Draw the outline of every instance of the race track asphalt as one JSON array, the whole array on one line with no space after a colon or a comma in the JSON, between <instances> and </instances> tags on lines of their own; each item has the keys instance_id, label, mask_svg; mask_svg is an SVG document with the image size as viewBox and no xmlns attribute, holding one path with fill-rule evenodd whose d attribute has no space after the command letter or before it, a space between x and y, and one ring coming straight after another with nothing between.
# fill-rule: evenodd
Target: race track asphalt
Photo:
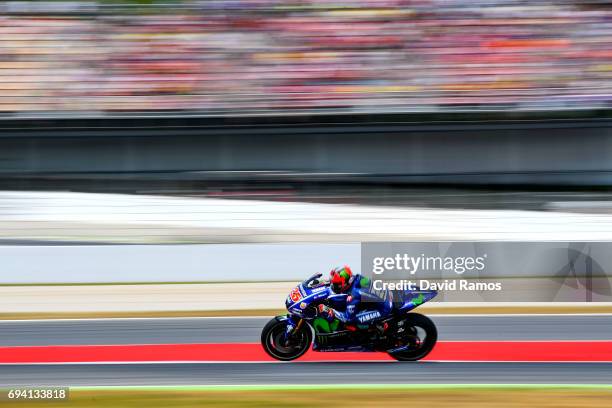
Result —
<instances>
[{"instance_id":1,"label":"race track asphalt","mask_svg":"<svg viewBox=\"0 0 612 408\"><path fill-rule=\"evenodd\" d=\"M269 318L163 318L141 319L110 319L38 321L0 321L0 346L77 345L81 344L96 345L114 344L225 343L240 343L259 342L261 331ZM430 316L437 325L440 340L612 340L612 315L528 315L488 316L468 315L450 316Z\"/></svg>"},{"instance_id":2,"label":"race track asphalt","mask_svg":"<svg viewBox=\"0 0 612 408\"><path fill-rule=\"evenodd\" d=\"M473 384L478 383L535 383L610 384L612 380L612 364L598 363L448 363L423 362L415 363L381 362L291 363L272 363L136 364L120 364L98 365L85 364L69 365L32 365L0 366L0 383L6 386L33 386L37 385L56 386L116 385L198 385L299 384L385 383L396 384L431 383Z\"/></svg>"}]
</instances>

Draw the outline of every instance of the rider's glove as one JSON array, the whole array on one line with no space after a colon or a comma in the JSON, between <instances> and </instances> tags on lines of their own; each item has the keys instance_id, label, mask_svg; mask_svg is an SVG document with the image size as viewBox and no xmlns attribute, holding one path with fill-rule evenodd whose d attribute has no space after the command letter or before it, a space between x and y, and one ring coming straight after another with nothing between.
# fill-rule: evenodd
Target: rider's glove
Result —
<instances>
[{"instance_id":1,"label":"rider's glove","mask_svg":"<svg viewBox=\"0 0 612 408\"><path fill-rule=\"evenodd\" d=\"M328 307L323 304L319 304L318 307L319 314L324 315L322 314L327 314L327 318L330 319L334 318L334 310Z\"/></svg>"}]
</instances>

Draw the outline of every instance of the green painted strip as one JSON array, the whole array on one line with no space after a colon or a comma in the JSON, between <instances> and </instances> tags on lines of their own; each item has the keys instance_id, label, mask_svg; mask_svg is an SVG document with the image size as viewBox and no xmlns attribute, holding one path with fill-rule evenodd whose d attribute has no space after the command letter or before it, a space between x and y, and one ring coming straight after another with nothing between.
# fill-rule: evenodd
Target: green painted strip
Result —
<instances>
[{"instance_id":1,"label":"green painted strip","mask_svg":"<svg viewBox=\"0 0 612 408\"><path fill-rule=\"evenodd\" d=\"M315 391L358 389L389 390L433 390L466 389L501 390L520 389L585 389L612 390L612 384L344 384L332 387L325 385L290 384L284 385L275 384L261 385L196 385L174 386L84 386L70 387L70 391L223 391L227 390L234 391L258 391L291 390L317 390Z\"/></svg>"}]
</instances>

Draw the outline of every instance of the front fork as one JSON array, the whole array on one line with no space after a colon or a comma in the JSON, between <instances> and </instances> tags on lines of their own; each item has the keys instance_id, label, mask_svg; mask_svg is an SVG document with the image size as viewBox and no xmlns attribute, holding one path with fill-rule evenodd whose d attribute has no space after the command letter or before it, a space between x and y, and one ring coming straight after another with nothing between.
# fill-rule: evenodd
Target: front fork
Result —
<instances>
[{"instance_id":1,"label":"front fork","mask_svg":"<svg viewBox=\"0 0 612 408\"><path fill-rule=\"evenodd\" d=\"M300 318L296 318L292 316L288 316L286 328L284 337L285 345L287 344L293 335L301 330L304 323L304 319Z\"/></svg>"}]
</instances>

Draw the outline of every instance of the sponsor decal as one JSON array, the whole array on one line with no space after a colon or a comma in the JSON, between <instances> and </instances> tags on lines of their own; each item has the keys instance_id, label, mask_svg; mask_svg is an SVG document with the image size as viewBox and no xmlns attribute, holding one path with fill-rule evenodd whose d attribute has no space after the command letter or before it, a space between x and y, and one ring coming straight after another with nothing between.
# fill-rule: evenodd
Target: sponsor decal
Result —
<instances>
[{"instance_id":1,"label":"sponsor decal","mask_svg":"<svg viewBox=\"0 0 612 408\"><path fill-rule=\"evenodd\" d=\"M413 305L417 306L420 305L425 302L425 298L423 294L422 293L416 298L412 299L412 301Z\"/></svg>"},{"instance_id":2,"label":"sponsor decal","mask_svg":"<svg viewBox=\"0 0 612 408\"><path fill-rule=\"evenodd\" d=\"M327 297L327 293L317 293L319 294L314 294L314 300L319 299Z\"/></svg>"},{"instance_id":3,"label":"sponsor decal","mask_svg":"<svg viewBox=\"0 0 612 408\"><path fill-rule=\"evenodd\" d=\"M293 289L290 294L290 297L293 302L298 302L302 297L298 287L297 287Z\"/></svg>"},{"instance_id":4,"label":"sponsor decal","mask_svg":"<svg viewBox=\"0 0 612 408\"><path fill-rule=\"evenodd\" d=\"M370 312L366 312L361 314L357 316L359 322L364 323L373 319L377 318L381 316L379 311L374 311Z\"/></svg>"},{"instance_id":5,"label":"sponsor decal","mask_svg":"<svg viewBox=\"0 0 612 408\"><path fill-rule=\"evenodd\" d=\"M308 306L307 303L303 302L300 303L300 308L303 309L304 309Z\"/></svg>"}]
</instances>

